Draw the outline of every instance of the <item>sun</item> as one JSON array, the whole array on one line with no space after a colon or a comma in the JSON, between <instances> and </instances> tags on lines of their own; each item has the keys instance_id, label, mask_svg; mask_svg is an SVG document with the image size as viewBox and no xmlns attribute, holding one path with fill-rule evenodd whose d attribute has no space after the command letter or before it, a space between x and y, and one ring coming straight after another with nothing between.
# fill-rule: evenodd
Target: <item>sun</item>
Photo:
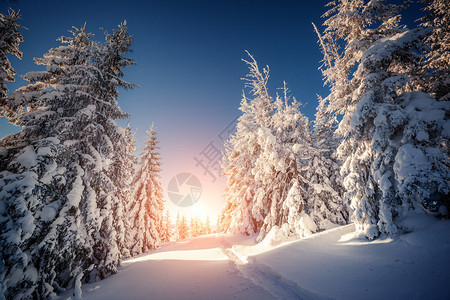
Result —
<instances>
[{"instance_id":1,"label":"sun","mask_svg":"<svg viewBox=\"0 0 450 300\"><path fill-rule=\"evenodd\" d=\"M192 209L191 211L192 217L196 217L200 219L201 221L205 222L208 216L209 216L208 212L204 206L200 205L195 205Z\"/></svg>"}]
</instances>

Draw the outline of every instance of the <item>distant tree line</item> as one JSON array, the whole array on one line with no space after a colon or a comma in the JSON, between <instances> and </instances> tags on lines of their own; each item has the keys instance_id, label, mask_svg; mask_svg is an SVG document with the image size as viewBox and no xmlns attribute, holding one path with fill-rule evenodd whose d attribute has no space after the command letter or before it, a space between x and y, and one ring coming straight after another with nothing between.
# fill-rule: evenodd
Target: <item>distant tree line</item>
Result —
<instances>
[{"instance_id":1,"label":"distant tree line","mask_svg":"<svg viewBox=\"0 0 450 300\"><path fill-rule=\"evenodd\" d=\"M180 216L178 213L173 234L172 235L174 239L181 240L188 238L196 237L213 233L216 231L212 229L210 222L209 216L205 219L207 220L203 221L197 216L191 216L189 221L187 220L185 215Z\"/></svg>"}]
</instances>

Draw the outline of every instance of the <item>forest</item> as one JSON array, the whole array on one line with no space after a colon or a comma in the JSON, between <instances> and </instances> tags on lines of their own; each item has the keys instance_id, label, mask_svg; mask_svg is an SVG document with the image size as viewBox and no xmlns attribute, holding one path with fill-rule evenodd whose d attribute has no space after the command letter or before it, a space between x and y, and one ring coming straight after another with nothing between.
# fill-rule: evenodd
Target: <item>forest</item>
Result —
<instances>
[{"instance_id":1,"label":"forest","mask_svg":"<svg viewBox=\"0 0 450 300\"><path fill-rule=\"evenodd\" d=\"M97 40L84 26L70 30L71 35L58 38L60 45L34 60L43 70L28 72L23 78L30 83L10 92L7 87L16 75L8 57L21 58L22 28L19 11L11 10L0 14L0 116L21 128L20 132L1 138L0 146L0 299L50 299L67 290L80 288L81 284L102 280L117 272L122 260L157 249L170 240L218 232L257 236L259 243L276 227L284 235L300 239L339 226L355 223L356 234L371 241L381 237L395 237L414 231L405 220L412 211L421 210L443 219L448 219L450 167L448 142L450 134L450 2L445 0L425 0L426 7L415 28L406 28L400 17L408 3L394 4L383 1L339 0L326 5L322 26L312 25L317 35L318 49L323 54L320 69L330 94L319 99L314 121L301 113L302 103L293 96L286 83L275 95L268 89L269 66L261 68L250 51L242 62L248 67L236 130L226 143L220 171L226 179L224 206L217 225L197 219L178 215L174 226L165 205L161 176L160 148L155 125L149 125L145 146L137 157L135 143L136 133L131 126L119 126L118 121L130 117L117 102L119 91L138 87L124 80L126 68L136 64L129 56L134 41L125 21L110 32L105 29L103 40Z\"/></svg>"}]
</instances>

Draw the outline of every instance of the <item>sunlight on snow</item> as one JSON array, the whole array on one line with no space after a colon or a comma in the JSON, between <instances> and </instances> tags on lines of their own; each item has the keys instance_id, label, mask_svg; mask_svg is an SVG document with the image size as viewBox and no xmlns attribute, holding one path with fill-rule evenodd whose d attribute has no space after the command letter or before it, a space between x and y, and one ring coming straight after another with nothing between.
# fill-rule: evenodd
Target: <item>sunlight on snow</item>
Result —
<instances>
[{"instance_id":1,"label":"sunlight on snow","mask_svg":"<svg viewBox=\"0 0 450 300\"><path fill-rule=\"evenodd\" d=\"M201 261L217 261L228 260L228 257L222 252L220 248L214 248L210 249L192 250L177 251L173 251L159 252L127 260L123 261L124 264L153 260L178 260Z\"/></svg>"},{"instance_id":2,"label":"sunlight on snow","mask_svg":"<svg viewBox=\"0 0 450 300\"><path fill-rule=\"evenodd\" d=\"M348 245L353 245L357 246L359 245L376 244L385 244L390 243L394 241L392 238L379 238L375 240L371 241L367 240L364 236L364 238L358 238L355 234L355 232L352 232L341 236L339 240L337 241L337 245L347 246Z\"/></svg>"}]
</instances>

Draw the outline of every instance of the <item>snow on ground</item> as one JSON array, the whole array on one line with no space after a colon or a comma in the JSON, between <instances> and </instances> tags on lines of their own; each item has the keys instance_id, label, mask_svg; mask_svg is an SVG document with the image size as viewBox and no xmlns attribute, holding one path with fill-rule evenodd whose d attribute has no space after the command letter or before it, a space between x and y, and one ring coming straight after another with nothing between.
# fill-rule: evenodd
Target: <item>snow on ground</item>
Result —
<instances>
[{"instance_id":1,"label":"snow on ground","mask_svg":"<svg viewBox=\"0 0 450 300\"><path fill-rule=\"evenodd\" d=\"M157 251L124 261L119 273L101 282L82 285L84 299L297 299L450 299L450 221L441 221L419 213L409 220L409 228L414 227L414 232L403 235L395 239L381 238L371 242L354 236L354 225L340 227L294 241L279 241L279 235L273 231L259 244L254 243L255 237L244 237L225 235L211 235L167 244ZM69 292L60 298L70 298Z\"/></svg>"},{"instance_id":2,"label":"snow on ground","mask_svg":"<svg viewBox=\"0 0 450 300\"><path fill-rule=\"evenodd\" d=\"M177 242L169 243L159 250L124 261L118 273L102 281L82 286L82 299L103 299L107 300L142 299L247 299L274 299L262 288L256 285L238 271L235 266L223 252L223 238L219 235L209 235L203 237ZM70 297L70 293L64 295L60 298L65 299Z\"/></svg>"},{"instance_id":3,"label":"snow on ground","mask_svg":"<svg viewBox=\"0 0 450 300\"><path fill-rule=\"evenodd\" d=\"M354 234L354 225L348 225L320 233L298 241L286 243L271 251L262 252L254 250L260 246L234 246L235 250L244 256L249 255L248 260L250 264L261 265L275 274L280 274L284 279L296 282L298 286L324 297L339 299L450 299L450 221L441 221L423 214L419 214L409 219L409 227L414 226L414 232L402 235L394 240L387 238L380 238L371 242L364 238L358 239Z\"/></svg>"}]
</instances>

